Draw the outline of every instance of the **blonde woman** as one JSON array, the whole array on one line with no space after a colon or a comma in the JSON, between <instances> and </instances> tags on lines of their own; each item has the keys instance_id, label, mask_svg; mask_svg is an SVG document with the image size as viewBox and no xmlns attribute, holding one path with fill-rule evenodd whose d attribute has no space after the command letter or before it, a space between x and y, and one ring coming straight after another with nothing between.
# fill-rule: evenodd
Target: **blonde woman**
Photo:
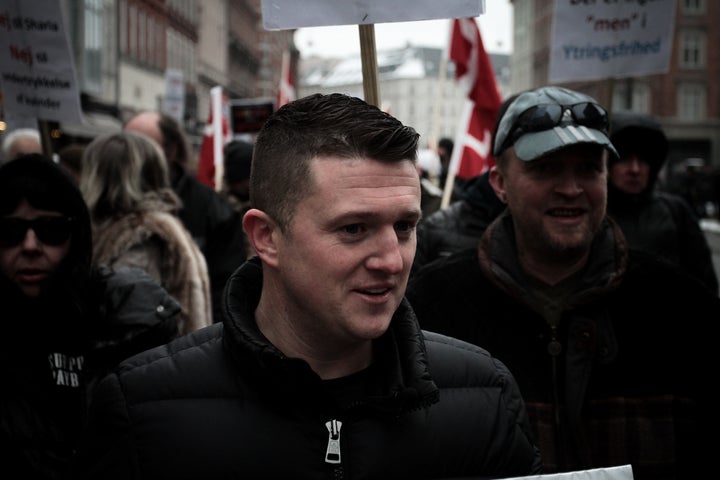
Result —
<instances>
[{"instance_id":1,"label":"blonde woman","mask_svg":"<svg viewBox=\"0 0 720 480\"><path fill-rule=\"evenodd\" d=\"M93 260L95 264L106 264L112 266L133 266L142 268L159 281L182 307L178 328L180 335L212 324L208 273L205 259L189 233L177 217L180 201L170 186L168 167L163 151L157 143L142 134L131 132L122 132L97 137L87 147L84 153L80 186L90 211L93 226L94 250Z\"/></svg>"}]
</instances>

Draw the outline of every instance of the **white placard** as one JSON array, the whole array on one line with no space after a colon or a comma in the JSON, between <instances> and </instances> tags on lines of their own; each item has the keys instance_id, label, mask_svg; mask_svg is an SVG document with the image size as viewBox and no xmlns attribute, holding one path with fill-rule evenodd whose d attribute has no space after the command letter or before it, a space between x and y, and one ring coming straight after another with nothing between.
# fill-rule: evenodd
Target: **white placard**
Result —
<instances>
[{"instance_id":1,"label":"white placard","mask_svg":"<svg viewBox=\"0 0 720 480\"><path fill-rule=\"evenodd\" d=\"M59 0L35 0L31 2L19 0L0 0L0 82L2 86L4 109L13 116L72 123L82 123L79 89L71 51L64 26Z\"/></svg>"},{"instance_id":2,"label":"white placard","mask_svg":"<svg viewBox=\"0 0 720 480\"><path fill-rule=\"evenodd\" d=\"M628 77L664 73L668 71L672 52L675 11L675 0L664 0L642 1L637 0L599 1L556 0L554 9L549 76L549 83Z\"/></svg>"},{"instance_id":3,"label":"white placard","mask_svg":"<svg viewBox=\"0 0 720 480\"><path fill-rule=\"evenodd\" d=\"M277 30L336 25L368 24L415 21L451 18L476 17L484 12L484 0L320 0L262 0L263 27L268 30Z\"/></svg>"},{"instance_id":4,"label":"white placard","mask_svg":"<svg viewBox=\"0 0 720 480\"><path fill-rule=\"evenodd\" d=\"M507 478L503 480L633 480L633 474L631 465L625 465L614 467L602 468L553 474Z\"/></svg>"}]
</instances>

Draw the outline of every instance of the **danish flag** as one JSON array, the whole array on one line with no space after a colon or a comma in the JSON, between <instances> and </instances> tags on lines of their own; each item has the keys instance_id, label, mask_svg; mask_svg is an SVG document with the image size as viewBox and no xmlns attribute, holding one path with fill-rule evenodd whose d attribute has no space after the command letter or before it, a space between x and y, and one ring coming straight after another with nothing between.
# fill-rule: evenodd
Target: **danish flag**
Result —
<instances>
[{"instance_id":1,"label":"danish flag","mask_svg":"<svg viewBox=\"0 0 720 480\"><path fill-rule=\"evenodd\" d=\"M455 63L455 80L466 88L468 100L458 130L449 167L449 178L454 176L465 179L479 175L495 163L491 151L491 138L498 111L502 101L490 60L484 48L481 35L475 19L471 18L453 19L449 53L449 58Z\"/></svg>"}]
</instances>

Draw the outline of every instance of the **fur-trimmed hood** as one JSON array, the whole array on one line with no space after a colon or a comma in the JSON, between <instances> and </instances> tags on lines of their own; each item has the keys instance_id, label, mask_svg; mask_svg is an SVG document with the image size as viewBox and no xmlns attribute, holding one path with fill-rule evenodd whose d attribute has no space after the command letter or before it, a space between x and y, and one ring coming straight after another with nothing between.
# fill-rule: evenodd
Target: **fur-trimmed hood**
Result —
<instances>
[{"instance_id":1,"label":"fur-trimmed hood","mask_svg":"<svg viewBox=\"0 0 720 480\"><path fill-rule=\"evenodd\" d=\"M160 247L160 258L154 259L160 273L159 281L166 289L182 306L182 312L180 316L179 333L184 334L212 323L209 278L206 263L202 253L178 218L169 212L157 209L133 213L120 216L96 226L94 234L94 264L114 265L120 263L129 252Z\"/></svg>"}]
</instances>

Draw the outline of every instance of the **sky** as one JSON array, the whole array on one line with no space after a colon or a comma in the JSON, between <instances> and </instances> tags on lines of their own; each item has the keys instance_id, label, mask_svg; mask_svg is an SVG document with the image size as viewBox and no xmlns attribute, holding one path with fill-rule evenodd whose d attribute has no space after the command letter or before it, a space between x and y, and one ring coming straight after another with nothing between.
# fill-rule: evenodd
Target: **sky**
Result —
<instances>
[{"instance_id":1,"label":"sky","mask_svg":"<svg viewBox=\"0 0 720 480\"><path fill-rule=\"evenodd\" d=\"M446 48L450 32L450 19L403 22L374 24L376 50L400 48L410 43L414 46ZM303 57L317 56L324 57L343 57L360 53L359 31L357 25L300 28L295 32L295 43ZM485 12L476 18L486 51L490 53L503 53L508 54L512 52L512 6L509 0L490 0L485 2Z\"/></svg>"}]
</instances>

